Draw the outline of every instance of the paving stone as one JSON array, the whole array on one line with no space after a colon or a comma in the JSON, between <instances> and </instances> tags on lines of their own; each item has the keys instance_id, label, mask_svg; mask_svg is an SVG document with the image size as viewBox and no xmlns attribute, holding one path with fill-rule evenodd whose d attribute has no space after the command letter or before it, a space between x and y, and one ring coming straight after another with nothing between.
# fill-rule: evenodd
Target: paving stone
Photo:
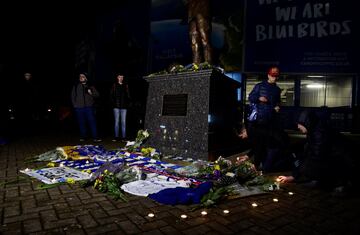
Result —
<instances>
[{"instance_id":1,"label":"paving stone","mask_svg":"<svg viewBox=\"0 0 360 235\"><path fill-rule=\"evenodd\" d=\"M3 230L2 233L3 234L5 235L10 234L23 234L22 227L22 223L20 222L17 222L13 223L9 223L4 226L3 224L1 228Z\"/></svg>"},{"instance_id":2,"label":"paving stone","mask_svg":"<svg viewBox=\"0 0 360 235\"><path fill-rule=\"evenodd\" d=\"M141 231L137 226L130 221L122 221L117 224L121 227L121 229L127 234L139 234Z\"/></svg>"},{"instance_id":3,"label":"paving stone","mask_svg":"<svg viewBox=\"0 0 360 235\"><path fill-rule=\"evenodd\" d=\"M102 218L97 218L96 221L101 225L109 224L114 223L118 224L119 223L123 221L127 221L130 219L124 215L118 215L114 216L109 216Z\"/></svg>"},{"instance_id":4,"label":"paving stone","mask_svg":"<svg viewBox=\"0 0 360 235\"><path fill-rule=\"evenodd\" d=\"M22 214L17 216L9 217L4 218L4 224L6 224L10 223L23 221L25 220L38 218L39 219L40 217L38 213L31 213L27 214Z\"/></svg>"},{"instance_id":5,"label":"paving stone","mask_svg":"<svg viewBox=\"0 0 360 235\"><path fill-rule=\"evenodd\" d=\"M97 226L97 222L89 215L84 215L82 216L78 216L77 219L84 229L85 228L89 228Z\"/></svg>"},{"instance_id":6,"label":"paving stone","mask_svg":"<svg viewBox=\"0 0 360 235\"><path fill-rule=\"evenodd\" d=\"M26 220L23 222L24 230L25 233L37 232L42 230L42 228L41 221L38 219L34 219L30 220Z\"/></svg>"},{"instance_id":7,"label":"paving stone","mask_svg":"<svg viewBox=\"0 0 360 235\"><path fill-rule=\"evenodd\" d=\"M211 230L215 231L220 234L233 234L233 230L232 232L230 229L223 225L214 221L213 221L206 223L207 228L208 227L212 229Z\"/></svg>"},{"instance_id":8,"label":"paving stone","mask_svg":"<svg viewBox=\"0 0 360 235\"><path fill-rule=\"evenodd\" d=\"M211 232L211 228L208 227L208 226L201 224L203 225L201 225L187 229L183 231L186 234L190 234L195 235L200 234L198 235L203 234L207 234L210 230Z\"/></svg>"},{"instance_id":9,"label":"paving stone","mask_svg":"<svg viewBox=\"0 0 360 235\"><path fill-rule=\"evenodd\" d=\"M140 234L144 235L163 235L163 233L161 231L156 229L157 230L155 230L148 231Z\"/></svg>"},{"instance_id":10,"label":"paving stone","mask_svg":"<svg viewBox=\"0 0 360 235\"><path fill-rule=\"evenodd\" d=\"M129 234L120 230L120 228L115 224L108 224L104 225L93 228L86 229L86 233L89 235L106 234L104 233L109 234L122 235ZM136 234L135 232L134 234Z\"/></svg>"},{"instance_id":11,"label":"paving stone","mask_svg":"<svg viewBox=\"0 0 360 235\"><path fill-rule=\"evenodd\" d=\"M168 225L168 223L163 220L158 220L150 222L140 225L142 226L138 226L142 229L140 230L146 231L158 229L162 227L164 227Z\"/></svg>"},{"instance_id":12,"label":"paving stone","mask_svg":"<svg viewBox=\"0 0 360 235\"><path fill-rule=\"evenodd\" d=\"M68 218L70 219L65 219L54 221L44 221L43 223L44 229L49 229L60 228L68 226L70 226L78 224L75 218Z\"/></svg>"},{"instance_id":13,"label":"paving stone","mask_svg":"<svg viewBox=\"0 0 360 235\"><path fill-rule=\"evenodd\" d=\"M8 206L10 207L5 207L4 215L5 219L7 217L17 216L20 215L20 207L18 206Z\"/></svg>"},{"instance_id":14,"label":"paving stone","mask_svg":"<svg viewBox=\"0 0 360 235\"><path fill-rule=\"evenodd\" d=\"M18 187L14 188L11 189L7 190L6 191L6 195L5 193L6 198L14 197L18 197L19 195L19 191Z\"/></svg>"},{"instance_id":15,"label":"paving stone","mask_svg":"<svg viewBox=\"0 0 360 235\"><path fill-rule=\"evenodd\" d=\"M174 228L175 227L170 226L167 226L163 227L159 229L163 234L170 235L181 235L182 233Z\"/></svg>"},{"instance_id":16,"label":"paving stone","mask_svg":"<svg viewBox=\"0 0 360 235\"><path fill-rule=\"evenodd\" d=\"M47 220L52 221L59 219L58 218L54 209L51 210L43 211L40 212L40 214L43 220Z\"/></svg>"}]
</instances>

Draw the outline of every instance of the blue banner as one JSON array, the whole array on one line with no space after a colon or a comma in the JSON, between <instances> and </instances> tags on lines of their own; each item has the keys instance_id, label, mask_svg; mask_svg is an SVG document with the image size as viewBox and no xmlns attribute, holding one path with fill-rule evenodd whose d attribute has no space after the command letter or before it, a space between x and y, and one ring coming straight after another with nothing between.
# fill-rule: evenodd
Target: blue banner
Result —
<instances>
[{"instance_id":1,"label":"blue banner","mask_svg":"<svg viewBox=\"0 0 360 235\"><path fill-rule=\"evenodd\" d=\"M282 72L295 73L355 73L359 72L357 56L359 52L358 40L359 36L358 11L350 1L338 0L309 0L305 1L297 0L248 0L246 4L245 51L244 72L265 72L269 66L275 65L279 66Z\"/></svg>"}]
</instances>

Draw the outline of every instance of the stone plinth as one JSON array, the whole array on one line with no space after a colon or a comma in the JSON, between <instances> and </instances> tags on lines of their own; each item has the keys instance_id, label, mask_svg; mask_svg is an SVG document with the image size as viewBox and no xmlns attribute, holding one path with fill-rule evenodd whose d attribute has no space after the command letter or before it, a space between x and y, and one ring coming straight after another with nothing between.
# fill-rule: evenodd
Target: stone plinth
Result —
<instances>
[{"instance_id":1,"label":"stone plinth","mask_svg":"<svg viewBox=\"0 0 360 235\"><path fill-rule=\"evenodd\" d=\"M187 158L211 160L213 154L221 154L224 150L232 148L235 142L231 140L235 135L233 129L240 120L239 111L240 104L237 100L237 90L240 84L224 75L216 70L205 70L194 72L186 72L177 74L161 75L150 77L144 77L149 84L145 121L145 127L152 135L146 143L157 148L165 155L176 155Z\"/></svg>"}]
</instances>

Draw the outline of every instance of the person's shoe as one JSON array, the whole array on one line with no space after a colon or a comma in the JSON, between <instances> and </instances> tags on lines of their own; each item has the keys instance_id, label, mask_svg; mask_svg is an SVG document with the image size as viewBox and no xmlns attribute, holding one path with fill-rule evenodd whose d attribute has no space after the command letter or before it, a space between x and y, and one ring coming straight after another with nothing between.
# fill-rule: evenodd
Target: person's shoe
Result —
<instances>
[{"instance_id":1,"label":"person's shoe","mask_svg":"<svg viewBox=\"0 0 360 235\"><path fill-rule=\"evenodd\" d=\"M102 140L100 139L95 139L92 141L97 142L102 142Z\"/></svg>"}]
</instances>

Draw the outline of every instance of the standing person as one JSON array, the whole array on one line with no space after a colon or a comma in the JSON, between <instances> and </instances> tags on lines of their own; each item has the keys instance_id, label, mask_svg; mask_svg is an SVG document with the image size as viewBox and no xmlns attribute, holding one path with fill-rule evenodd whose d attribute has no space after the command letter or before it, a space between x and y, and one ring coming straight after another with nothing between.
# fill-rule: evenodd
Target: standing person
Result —
<instances>
[{"instance_id":1,"label":"standing person","mask_svg":"<svg viewBox=\"0 0 360 235\"><path fill-rule=\"evenodd\" d=\"M124 141L126 138L126 122L127 110L129 105L129 101L130 99L128 85L124 82L124 77L121 73L116 76L116 80L113 85L110 92L111 97L111 101L113 109L114 119L114 138L113 140L114 142L119 140L119 128L120 116L121 118L121 136Z\"/></svg>"},{"instance_id":2,"label":"standing person","mask_svg":"<svg viewBox=\"0 0 360 235\"><path fill-rule=\"evenodd\" d=\"M271 171L271 166L273 162L278 156L276 156L279 152L281 145L280 143L285 143L285 135L279 125L278 114L280 108L281 98L280 100L281 91L276 82L279 76L279 69L276 67L272 67L268 70L267 79L255 85L249 95L249 100L257 109L257 115L256 120L249 121L248 128L249 135L253 137L254 145L256 150L255 153L255 165L265 171Z\"/></svg>"},{"instance_id":3,"label":"standing person","mask_svg":"<svg viewBox=\"0 0 360 235\"><path fill-rule=\"evenodd\" d=\"M39 88L38 84L34 80L32 74L28 72L23 74L23 79L20 84L19 90L20 92L18 97L16 97L16 109L18 109L18 117L21 123L21 128L24 135L28 134L33 131L33 129L35 126L35 121L39 121L39 95Z\"/></svg>"},{"instance_id":4,"label":"standing person","mask_svg":"<svg viewBox=\"0 0 360 235\"><path fill-rule=\"evenodd\" d=\"M88 83L88 78L86 73L79 73L79 80L77 84L73 87L71 95L72 101L73 106L75 109L80 130L80 141L82 142L86 139L87 135L87 123L89 124L94 142L101 142L101 139L98 138L97 127L94 106L95 98L99 97L99 94L95 87Z\"/></svg>"}]
</instances>

